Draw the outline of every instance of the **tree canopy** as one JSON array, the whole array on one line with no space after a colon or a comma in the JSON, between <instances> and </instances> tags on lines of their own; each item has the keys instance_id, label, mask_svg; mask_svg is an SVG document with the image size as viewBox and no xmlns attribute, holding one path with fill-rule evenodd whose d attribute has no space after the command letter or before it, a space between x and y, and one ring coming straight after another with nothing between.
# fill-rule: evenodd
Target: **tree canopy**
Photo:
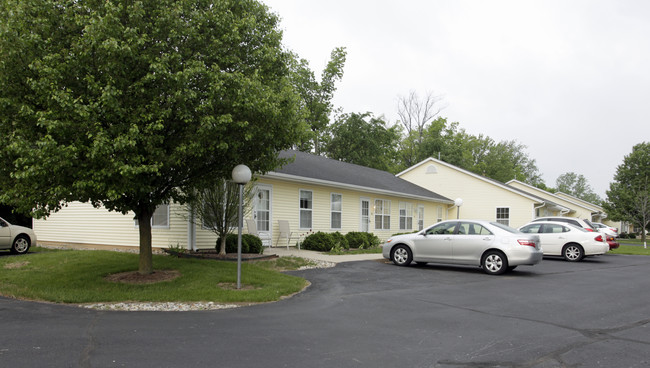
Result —
<instances>
[{"instance_id":1,"label":"tree canopy","mask_svg":"<svg viewBox=\"0 0 650 368\"><path fill-rule=\"evenodd\" d=\"M647 229L650 219L650 142L644 142L634 146L632 152L624 158L623 163L617 167L614 181L610 185L610 189L606 192L607 196L607 200L603 205L611 219L630 222L640 229L644 243L646 240L646 235L644 229Z\"/></svg>"},{"instance_id":2,"label":"tree canopy","mask_svg":"<svg viewBox=\"0 0 650 368\"><path fill-rule=\"evenodd\" d=\"M395 171L397 162L397 151L401 134L398 126L388 127L386 122L381 118L376 118L370 113L360 114L356 113L342 114L329 129L330 135L324 147L325 154L330 158L377 169L387 171Z\"/></svg>"},{"instance_id":3,"label":"tree canopy","mask_svg":"<svg viewBox=\"0 0 650 368\"><path fill-rule=\"evenodd\" d=\"M224 0L220 1L182 0L104 1L0 0L0 161L0 201L39 216L45 216L70 201L82 201L123 213L134 211L140 225L140 273L152 273L150 219L157 205L173 201L184 202L191 191L216 177L229 177L234 166L243 162L255 172L265 172L278 166L277 151L291 147L298 140L303 128L298 118L299 98L289 80L291 55L283 50L277 16L256 0Z\"/></svg>"},{"instance_id":4,"label":"tree canopy","mask_svg":"<svg viewBox=\"0 0 650 368\"><path fill-rule=\"evenodd\" d=\"M572 172L568 172L559 176L556 181L556 190L565 193L594 204L600 204L602 200L592 189L587 180L583 175Z\"/></svg>"}]
</instances>

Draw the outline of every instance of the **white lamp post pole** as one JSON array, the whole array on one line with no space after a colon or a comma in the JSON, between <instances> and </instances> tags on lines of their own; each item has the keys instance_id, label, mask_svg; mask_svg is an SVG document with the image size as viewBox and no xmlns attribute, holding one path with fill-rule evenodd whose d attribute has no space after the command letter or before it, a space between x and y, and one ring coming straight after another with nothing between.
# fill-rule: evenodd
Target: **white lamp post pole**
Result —
<instances>
[{"instance_id":1,"label":"white lamp post pole","mask_svg":"<svg viewBox=\"0 0 650 368\"><path fill-rule=\"evenodd\" d=\"M460 209L463 203L463 200L461 198L457 198L454 202L457 208L457 219L459 219Z\"/></svg>"},{"instance_id":2,"label":"white lamp post pole","mask_svg":"<svg viewBox=\"0 0 650 368\"><path fill-rule=\"evenodd\" d=\"M238 251L237 260L237 289L241 289L241 259L242 239L243 217L242 213L243 201L243 186L250 181L252 175L250 169L245 165L237 165L232 171L232 178L234 182L238 184L239 190L239 198L238 221L238 246L237 253Z\"/></svg>"}]
</instances>

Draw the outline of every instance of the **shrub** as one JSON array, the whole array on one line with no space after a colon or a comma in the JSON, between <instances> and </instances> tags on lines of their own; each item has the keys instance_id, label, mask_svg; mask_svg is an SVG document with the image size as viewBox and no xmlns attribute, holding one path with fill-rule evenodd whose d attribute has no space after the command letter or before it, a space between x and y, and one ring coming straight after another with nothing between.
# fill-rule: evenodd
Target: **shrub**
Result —
<instances>
[{"instance_id":1,"label":"shrub","mask_svg":"<svg viewBox=\"0 0 650 368\"><path fill-rule=\"evenodd\" d=\"M338 231L330 234L332 238L333 242L333 247L337 247L343 249L349 249L350 247L349 243L346 237L339 232Z\"/></svg>"},{"instance_id":2,"label":"shrub","mask_svg":"<svg viewBox=\"0 0 650 368\"><path fill-rule=\"evenodd\" d=\"M350 248L367 249L375 247L381 244L380 239L376 235L372 233L362 232L350 232L345 235L350 247Z\"/></svg>"},{"instance_id":3,"label":"shrub","mask_svg":"<svg viewBox=\"0 0 650 368\"><path fill-rule=\"evenodd\" d=\"M242 253L256 253L260 254L263 253L263 247L262 242L260 238L254 235L250 234L242 234ZM226 238L226 253L237 253L238 234L228 234ZM221 238L219 238L216 243L216 249L220 250Z\"/></svg>"},{"instance_id":4,"label":"shrub","mask_svg":"<svg viewBox=\"0 0 650 368\"><path fill-rule=\"evenodd\" d=\"M336 242L333 235L328 233L320 232L320 231L306 237L302 243L301 247L308 250L327 252L331 250L334 246Z\"/></svg>"}]
</instances>

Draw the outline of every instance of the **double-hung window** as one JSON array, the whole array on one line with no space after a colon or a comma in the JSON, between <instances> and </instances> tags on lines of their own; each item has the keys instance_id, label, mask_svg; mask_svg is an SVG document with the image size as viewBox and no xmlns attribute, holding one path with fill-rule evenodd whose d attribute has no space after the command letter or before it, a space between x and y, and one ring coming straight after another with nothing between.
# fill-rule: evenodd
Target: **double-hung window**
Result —
<instances>
[{"instance_id":1,"label":"double-hung window","mask_svg":"<svg viewBox=\"0 0 650 368\"><path fill-rule=\"evenodd\" d=\"M405 202L399 202L399 212L400 230L411 230L413 226L413 207L411 203Z\"/></svg>"},{"instance_id":2,"label":"double-hung window","mask_svg":"<svg viewBox=\"0 0 650 368\"><path fill-rule=\"evenodd\" d=\"M496 210L496 222L509 226L509 222L510 216L508 207L497 207Z\"/></svg>"},{"instance_id":3,"label":"double-hung window","mask_svg":"<svg viewBox=\"0 0 650 368\"><path fill-rule=\"evenodd\" d=\"M299 221L301 229L312 229L312 220L313 198L313 192L308 190L300 190L299 209Z\"/></svg>"},{"instance_id":4,"label":"double-hung window","mask_svg":"<svg viewBox=\"0 0 650 368\"><path fill-rule=\"evenodd\" d=\"M342 225L342 195L333 193L331 195L331 229L341 229Z\"/></svg>"},{"instance_id":5,"label":"double-hung window","mask_svg":"<svg viewBox=\"0 0 650 368\"><path fill-rule=\"evenodd\" d=\"M390 200L375 199L375 230L390 230Z\"/></svg>"},{"instance_id":6,"label":"double-hung window","mask_svg":"<svg viewBox=\"0 0 650 368\"><path fill-rule=\"evenodd\" d=\"M418 231L423 230L424 226L424 206L420 205L417 209L417 221L418 219L417 229Z\"/></svg>"}]
</instances>

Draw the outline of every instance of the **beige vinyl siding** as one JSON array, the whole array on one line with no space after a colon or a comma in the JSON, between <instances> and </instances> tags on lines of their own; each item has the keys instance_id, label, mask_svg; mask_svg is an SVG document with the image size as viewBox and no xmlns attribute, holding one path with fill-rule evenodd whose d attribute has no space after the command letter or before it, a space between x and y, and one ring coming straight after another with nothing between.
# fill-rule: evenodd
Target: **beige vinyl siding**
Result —
<instances>
[{"instance_id":1,"label":"beige vinyl siding","mask_svg":"<svg viewBox=\"0 0 650 368\"><path fill-rule=\"evenodd\" d=\"M386 239L395 233L399 232L399 202L410 202L415 210L420 205L424 206L424 219L425 227L434 223L437 215L436 206L447 206L437 202L431 202L420 200L407 199L396 196L378 195L369 191L359 191L321 185L283 181L275 179L261 178L257 183L272 186L272 228L273 244L276 243L278 231L278 220L288 220L292 231L304 236L311 232L321 231L326 232L333 232L338 231L344 233L361 230L361 198L367 198L370 202L370 220L369 231L376 234L381 239ZM299 200L300 190L311 190L313 195L312 218L312 229L299 229ZM391 230L375 230L374 219L374 199L383 199L391 201ZM331 193L342 195L341 229L332 229L330 221L331 217ZM414 210L413 231L417 230L417 221Z\"/></svg>"},{"instance_id":2,"label":"beige vinyl siding","mask_svg":"<svg viewBox=\"0 0 650 368\"><path fill-rule=\"evenodd\" d=\"M34 228L40 242L56 244L83 244L139 247L139 229L135 224L133 212L125 215L118 212L111 212L103 208L94 208L90 203L72 202L58 212L51 214L49 218L33 220ZM179 245L183 246L187 244L187 220L180 215L179 206L172 203L169 210L169 228L152 228L152 247L165 248L171 245Z\"/></svg>"},{"instance_id":3,"label":"beige vinyl siding","mask_svg":"<svg viewBox=\"0 0 650 368\"><path fill-rule=\"evenodd\" d=\"M531 221L535 216L534 201L530 199L499 186L491 181L485 181L461 171L436 162L425 163L401 174L400 177L422 187L451 199L461 198L464 202L460 208L460 218L469 219L479 219L491 221L496 221L497 208L502 207L509 208L510 220L510 226L519 227ZM457 218L458 207L450 206L446 217L451 218ZM431 169L431 165L435 166L435 170Z\"/></svg>"}]
</instances>

